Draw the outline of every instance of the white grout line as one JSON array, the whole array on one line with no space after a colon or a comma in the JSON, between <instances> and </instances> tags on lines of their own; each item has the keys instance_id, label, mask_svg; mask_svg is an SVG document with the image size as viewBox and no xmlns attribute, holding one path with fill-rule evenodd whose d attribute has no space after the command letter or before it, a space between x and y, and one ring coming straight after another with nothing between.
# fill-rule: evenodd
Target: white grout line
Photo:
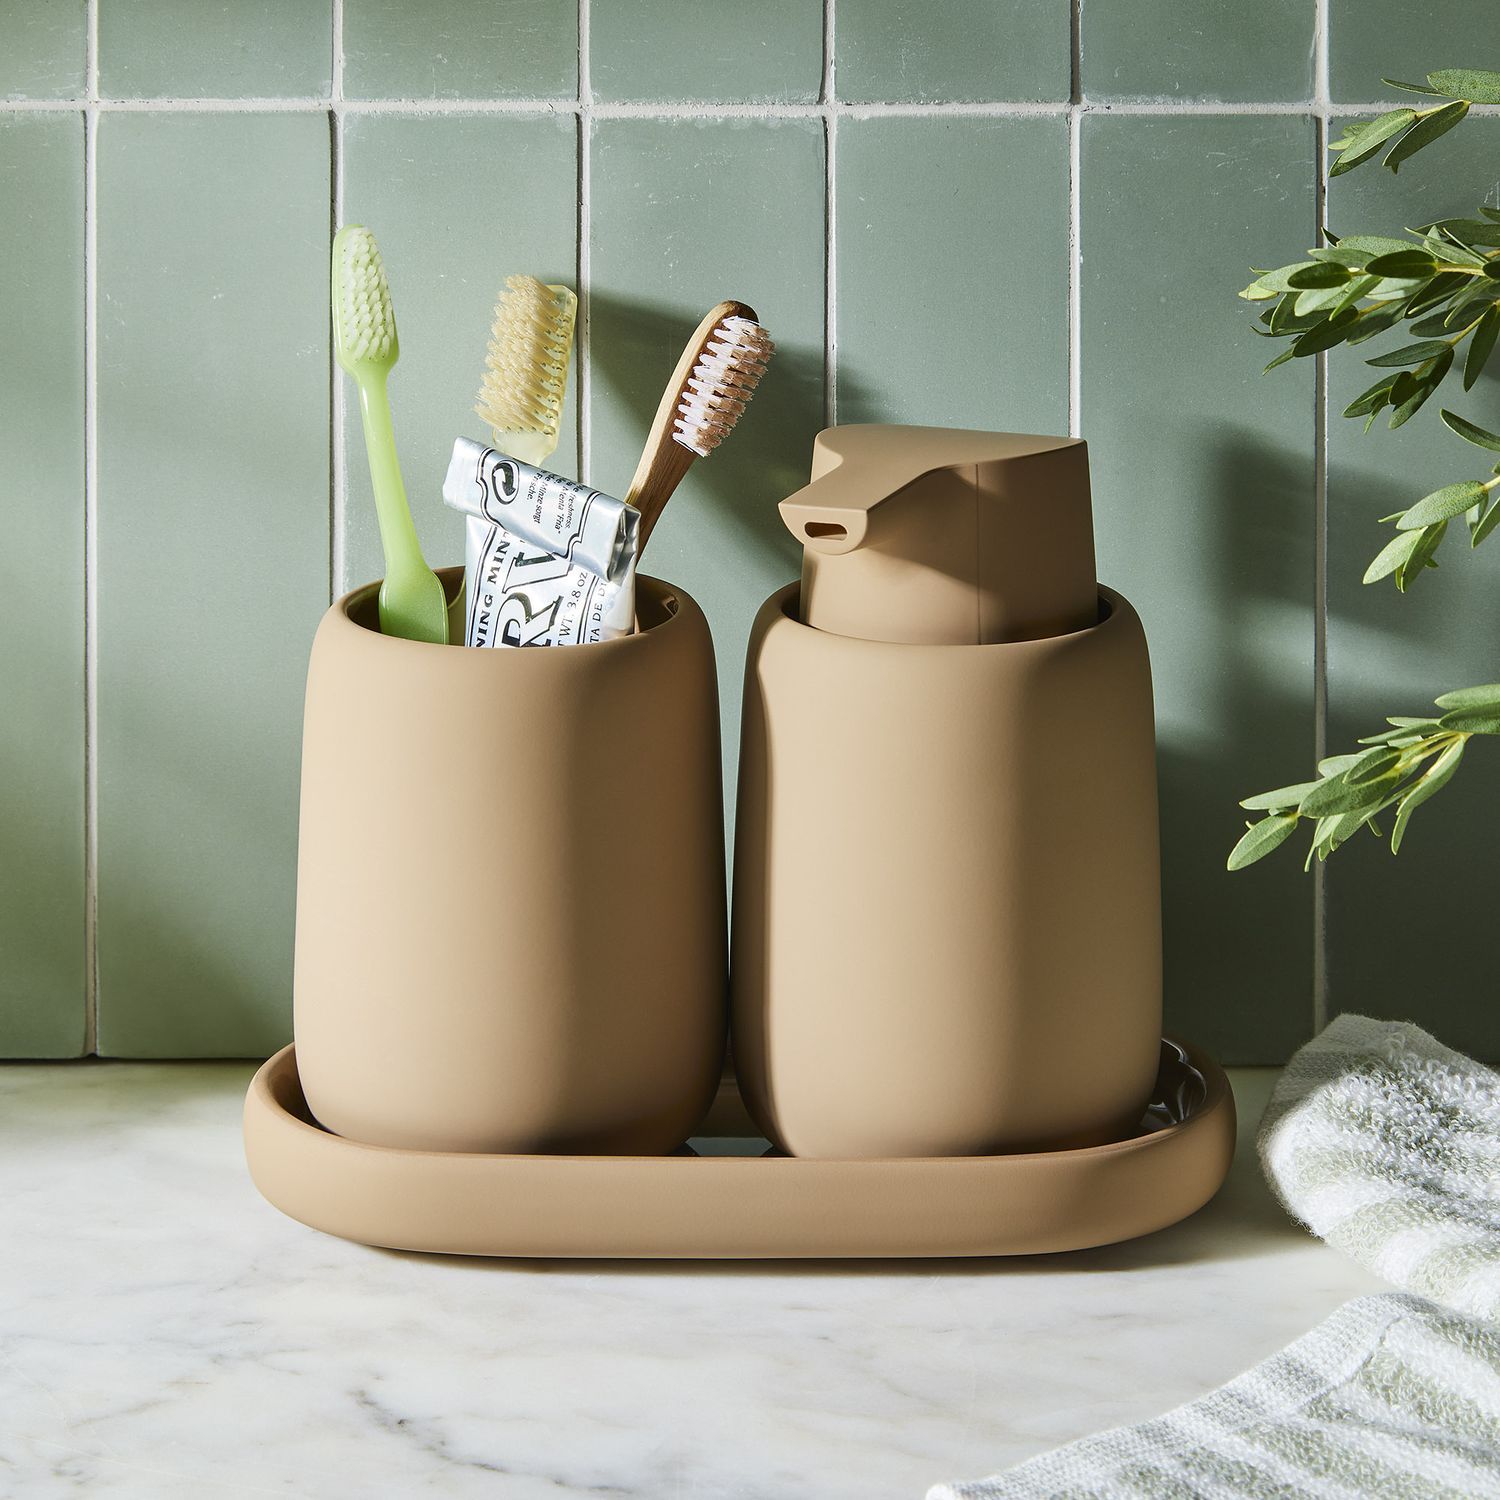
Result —
<instances>
[{"instance_id":1,"label":"white grout line","mask_svg":"<svg viewBox=\"0 0 1500 1500\"><path fill-rule=\"evenodd\" d=\"M1064 117L1072 113L1136 116L1269 116L1319 113L1342 116L1377 114L1392 108L1390 101L1351 101L1334 103L1326 97L1303 100L1255 102L1161 100L1048 102L1011 101L925 102L829 100L806 104L697 101L602 102L551 97L492 99L346 99L340 95L279 98L177 98L0 100L0 113L75 112L87 107L103 113L170 112L258 113L321 112L415 116L458 114L546 115L587 114L596 119L648 118L653 119L785 118L964 117L995 118ZM1500 105L1475 104L1470 111L1475 116L1500 116Z\"/></svg>"},{"instance_id":2,"label":"white grout line","mask_svg":"<svg viewBox=\"0 0 1500 1500\"><path fill-rule=\"evenodd\" d=\"M87 1056L97 1053L99 1004L98 961L98 766L97 743L98 705L97 678L98 654L98 519L97 362L98 324L97 232L98 72L98 0L88 0L86 7L86 97L84 111L84 204L83 208L84 342L83 440L84 462L84 744L85 766L84 807L84 898L85 1026L83 1050Z\"/></svg>"},{"instance_id":3,"label":"white grout line","mask_svg":"<svg viewBox=\"0 0 1500 1500\"><path fill-rule=\"evenodd\" d=\"M1328 403L1329 399L1328 352L1315 356L1314 389L1314 721L1315 758L1320 760L1327 754L1328 722L1327 638ZM1327 129L1331 110L1329 64L1329 0L1315 0L1314 35L1314 90L1317 112L1313 123L1316 154L1314 243L1321 243L1327 203ZM1329 1009L1326 923L1327 915L1327 865L1315 860L1313 888L1313 943L1312 1030L1315 1035L1327 1026Z\"/></svg>"},{"instance_id":4,"label":"white grout line","mask_svg":"<svg viewBox=\"0 0 1500 1500\"><path fill-rule=\"evenodd\" d=\"M1082 333L1081 320L1082 302L1081 269L1082 251L1081 228L1081 112L1075 109L1068 115L1069 190L1068 258L1067 265L1068 341L1068 433L1073 437L1082 437Z\"/></svg>"},{"instance_id":5,"label":"white grout line","mask_svg":"<svg viewBox=\"0 0 1500 1500\"><path fill-rule=\"evenodd\" d=\"M1070 8L1070 103L1067 115L1067 132L1069 167L1068 186L1069 208L1067 274L1068 368L1068 433L1074 438L1082 436L1081 223L1081 0L1072 0Z\"/></svg>"},{"instance_id":6,"label":"white grout line","mask_svg":"<svg viewBox=\"0 0 1500 1500\"><path fill-rule=\"evenodd\" d=\"M344 437L346 413L345 381L330 339L329 357L330 379L330 439L331 457L329 511L329 583L330 603L342 593L346 566L346 527L348 482ZM344 130L341 110L344 82L344 0L333 0L331 46L331 238L344 218Z\"/></svg>"},{"instance_id":7,"label":"white grout line","mask_svg":"<svg viewBox=\"0 0 1500 1500\"><path fill-rule=\"evenodd\" d=\"M820 105L824 110L825 150L825 270L824 427L832 427L837 421L837 294L837 118L832 106L835 100L835 0L824 0L823 43L823 62L820 89Z\"/></svg>"},{"instance_id":8,"label":"white grout line","mask_svg":"<svg viewBox=\"0 0 1500 1500\"><path fill-rule=\"evenodd\" d=\"M578 304L575 329L577 379L577 479L588 484L592 458L591 445L592 388L591 369L591 240L592 132L593 105L591 76L590 33L591 23L590 0L578 0L578 37L577 120L579 164L577 226L577 288Z\"/></svg>"}]
</instances>

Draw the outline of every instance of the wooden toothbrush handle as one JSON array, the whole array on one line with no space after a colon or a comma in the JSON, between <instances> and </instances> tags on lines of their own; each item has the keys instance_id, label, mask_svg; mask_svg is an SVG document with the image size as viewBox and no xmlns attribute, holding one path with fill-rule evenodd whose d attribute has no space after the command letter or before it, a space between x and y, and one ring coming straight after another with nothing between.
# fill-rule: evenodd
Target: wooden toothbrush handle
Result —
<instances>
[{"instance_id":1,"label":"wooden toothbrush handle","mask_svg":"<svg viewBox=\"0 0 1500 1500\"><path fill-rule=\"evenodd\" d=\"M677 409L684 387L715 329L725 318L738 316L753 322L759 321L753 309L739 301L722 301L709 311L688 341L664 391L625 501L642 513L637 550L643 549L665 506L698 455L674 440L674 426Z\"/></svg>"}]
</instances>

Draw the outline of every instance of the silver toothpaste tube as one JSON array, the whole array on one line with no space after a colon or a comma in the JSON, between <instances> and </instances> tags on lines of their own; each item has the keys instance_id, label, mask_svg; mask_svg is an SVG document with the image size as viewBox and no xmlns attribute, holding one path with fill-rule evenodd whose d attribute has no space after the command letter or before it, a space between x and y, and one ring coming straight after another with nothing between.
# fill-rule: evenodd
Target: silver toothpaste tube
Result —
<instances>
[{"instance_id":1,"label":"silver toothpaste tube","mask_svg":"<svg viewBox=\"0 0 1500 1500\"><path fill-rule=\"evenodd\" d=\"M445 503L466 515L466 645L480 647L575 645L631 634L634 623L634 581L639 515L634 508L587 486L518 461L473 440L458 438L443 486Z\"/></svg>"}]
</instances>

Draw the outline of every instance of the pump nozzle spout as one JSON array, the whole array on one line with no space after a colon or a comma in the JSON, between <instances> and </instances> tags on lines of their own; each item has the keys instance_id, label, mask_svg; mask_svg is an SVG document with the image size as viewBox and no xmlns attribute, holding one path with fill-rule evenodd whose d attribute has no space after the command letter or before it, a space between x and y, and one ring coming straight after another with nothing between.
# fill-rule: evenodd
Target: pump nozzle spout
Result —
<instances>
[{"instance_id":1,"label":"pump nozzle spout","mask_svg":"<svg viewBox=\"0 0 1500 1500\"><path fill-rule=\"evenodd\" d=\"M841 463L783 501L779 508L784 522L792 533L805 547L827 556L846 554L864 545L870 528L870 511L888 497L878 492L860 466Z\"/></svg>"},{"instance_id":2,"label":"pump nozzle spout","mask_svg":"<svg viewBox=\"0 0 1500 1500\"><path fill-rule=\"evenodd\" d=\"M782 520L804 548L801 619L818 629L877 640L959 644L1031 639L1083 628L1098 619L1086 447L1076 439L931 428L857 425L827 429L815 441L811 482L781 503Z\"/></svg>"}]
</instances>

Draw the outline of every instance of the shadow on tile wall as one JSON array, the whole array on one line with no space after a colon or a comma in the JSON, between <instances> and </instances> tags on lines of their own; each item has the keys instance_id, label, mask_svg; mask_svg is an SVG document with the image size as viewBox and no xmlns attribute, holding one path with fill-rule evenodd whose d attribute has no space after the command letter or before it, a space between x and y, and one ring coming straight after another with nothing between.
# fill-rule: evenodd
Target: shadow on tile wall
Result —
<instances>
[{"instance_id":1,"label":"shadow on tile wall","mask_svg":"<svg viewBox=\"0 0 1500 1500\"><path fill-rule=\"evenodd\" d=\"M1498 1013L1453 977L1486 973L1484 874L1498 816L1479 752L1454 789L1421 815L1400 862L1373 844L1345 849L1325 876L1326 932L1316 931L1318 884L1290 854L1233 880L1222 870L1244 793L1304 775L1316 740L1318 466L1327 464L1327 703L1334 743L1457 682L1493 678L1500 552L1453 556L1406 599L1357 585L1383 514L1462 461L1429 420L1362 440L1337 421L1318 438L1310 368L1257 376L1265 355L1234 295L1250 264L1289 259L1316 235L1318 122L1375 96L1378 74L1412 75L1500 49L1500 11L1449 0L1414 8L1363 0L1269 0L1257 9L1177 0L1063 2L842 0L779 0L762 9L698 6L688 47L676 7L554 0L498 8L486 0L279 0L227 20L185 0L15 0L0 61L0 176L27 208L0 225L0 311L13 334L0 384L8 542L0 625L14 641L46 628L48 647L1 656L0 1056L263 1054L288 1035L301 679L312 629L330 594L379 568L358 425L331 391L326 312L326 234L338 212L371 223L389 250L404 344L392 398L419 532L435 558L459 555L458 531L437 495L448 444L469 417L495 289L512 269L589 283L588 400L572 392L558 467L616 491L627 483L665 376L702 311L728 293L757 306L781 352L734 442L691 474L653 541L648 564L702 601L716 633L730 795L744 640L756 607L799 566L774 503L805 480L812 437L829 417L1083 433L1092 446L1101 572L1139 607L1153 646L1160 734L1169 1021L1231 1061L1275 1061L1307 1037L1323 1004L1418 1016L1456 1044L1500 1054ZM1328 204L1338 223L1392 224L1493 175L1494 120L1481 120L1405 172L1338 178ZM1329 361L1335 409L1361 367ZM216 556L215 589L182 588ZM1471 399L1478 418L1500 388L1489 381Z\"/></svg>"},{"instance_id":2,"label":"shadow on tile wall","mask_svg":"<svg viewBox=\"0 0 1500 1500\"><path fill-rule=\"evenodd\" d=\"M1209 602L1191 647L1204 669L1187 719L1159 716L1159 769L1162 804L1165 985L1168 1027L1229 1055L1282 1058L1311 1034L1314 884L1292 861L1257 868L1229 884L1223 860L1238 831L1236 801L1257 789L1301 776L1312 755L1309 565L1290 570L1246 568L1246 559L1278 551L1285 538L1294 538L1293 552L1310 554L1311 520L1308 455L1224 422L1205 431L1197 582ZM1170 705L1177 695L1157 659L1158 702ZM1285 648L1299 644L1306 653L1287 662Z\"/></svg>"},{"instance_id":3,"label":"shadow on tile wall","mask_svg":"<svg viewBox=\"0 0 1500 1500\"><path fill-rule=\"evenodd\" d=\"M754 571L790 575L800 566L800 551L780 521L774 502L799 482L801 455L797 438L817 430L824 367L820 350L778 348L774 377L762 386L734 442L694 469L694 507L706 512L738 561ZM662 390L639 376L642 370L670 369L690 330L679 304L595 293L591 299L591 318L594 331L592 366L596 383L619 407L622 424L644 434L653 422ZM786 437L776 445L781 464L768 475L765 450L739 438L756 427ZM635 457L632 449L613 456L615 462Z\"/></svg>"}]
</instances>

